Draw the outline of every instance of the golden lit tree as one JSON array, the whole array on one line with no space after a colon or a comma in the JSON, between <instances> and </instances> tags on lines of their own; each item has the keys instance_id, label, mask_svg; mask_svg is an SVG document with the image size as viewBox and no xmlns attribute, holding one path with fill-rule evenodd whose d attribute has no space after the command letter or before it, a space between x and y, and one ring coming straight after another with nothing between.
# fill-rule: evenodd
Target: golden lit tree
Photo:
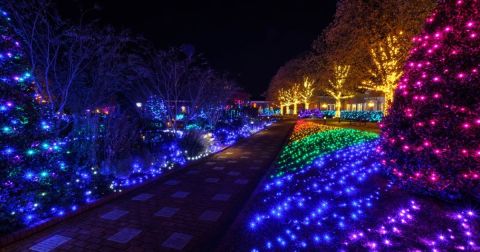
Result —
<instances>
[{"instance_id":1,"label":"golden lit tree","mask_svg":"<svg viewBox=\"0 0 480 252\"><path fill-rule=\"evenodd\" d=\"M294 84L294 85L287 89L283 89L283 88L278 91L277 99L280 105L282 111L283 111L283 107L286 107L286 114L290 114L290 106L292 105L294 106L293 110L293 114L298 114L298 104L300 104L302 100L301 92L301 88L299 84Z\"/></svg>"},{"instance_id":2,"label":"golden lit tree","mask_svg":"<svg viewBox=\"0 0 480 252\"><path fill-rule=\"evenodd\" d=\"M425 19L436 4L437 0L338 0L336 13L334 20L313 43L311 52L301 57L292 59L279 69L270 84L267 94L270 98L275 98L279 89L294 91L291 83L300 83L300 89L305 82L301 79L307 75L318 83L330 84L329 87L317 86L317 90L328 94L335 98L337 105L337 110L340 110L341 100L351 97L356 89L362 85L365 89L379 91L385 94L387 104L390 99L401 71L395 68L404 64L412 45L411 38L418 33ZM334 72L346 72L346 76L342 77L337 74L330 78L332 66L336 67ZM301 101L305 103L305 107L309 108L309 102L300 97ZM341 62L342 67L335 66ZM298 102L292 101L292 105Z\"/></svg>"},{"instance_id":3,"label":"golden lit tree","mask_svg":"<svg viewBox=\"0 0 480 252\"><path fill-rule=\"evenodd\" d=\"M275 75L272 79L270 83L269 87L267 91L267 99L275 102L280 103L279 99L279 90L283 89L284 92L292 88L292 83L301 83L304 76L308 76L303 70L307 69L305 60L302 58L295 58L288 61L284 66L280 67Z\"/></svg>"},{"instance_id":4,"label":"golden lit tree","mask_svg":"<svg viewBox=\"0 0 480 252\"><path fill-rule=\"evenodd\" d=\"M333 21L320 37L313 44L314 50L322 50L325 43L329 47L334 47L336 51L335 57L343 62L351 62L351 66L355 66L350 75L355 75L357 70L361 72L367 72L363 69L363 65L368 66L368 61L365 65L365 59L369 57L371 45L384 40L390 35L397 34L402 31L404 35L397 37L397 43L400 44L400 50L403 52L401 60L405 60L412 46L411 38L419 33L424 21L436 5L437 0L371 0L367 1L363 0L338 0L336 13Z\"/></svg>"},{"instance_id":5,"label":"golden lit tree","mask_svg":"<svg viewBox=\"0 0 480 252\"><path fill-rule=\"evenodd\" d=\"M296 100L297 100L293 94L292 89L293 88L288 88L290 89L280 89L278 92L278 98L277 98L280 104L281 109L283 115L283 107L285 107L285 114L290 114L291 110L291 105L295 105Z\"/></svg>"},{"instance_id":6,"label":"golden lit tree","mask_svg":"<svg viewBox=\"0 0 480 252\"><path fill-rule=\"evenodd\" d=\"M295 83L289 90L289 95L290 101L293 105L294 106L293 110L293 114L295 115L298 114L298 106L301 102L301 89L300 85Z\"/></svg>"},{"instance_id":7,"label":"golden lit tree","mask_svg":"<svg viewBox=\"0 0 480 252\"><path fill-rule=\"evenodd\" d=\"M319 62L327 58L328 62L341 62L352 66L347 82L360 84L357 88L363 87L368 90L378 91L384 94L386 99L386 105L392 100L391 96L401 73L401 68L405 62L412 45L412 39L420 30L425 19L435 6L437 1L433 0L339 0L337 6L335 17L333 22L313 44L314 51L319 53ZM326 55L321 54L325 49ZM328 67L332 65L328 63Z\"/></svg>"},{"instance_id":8,"label":"golden lit tree","mask_svg":"<svg viewBox=\"0 0 480 252\"><path fill-rule=\"evenodd\" d=\"M401 78L403 65L403 51L400 46L397 35L390 35L384 40L377 43L370 51L371 57L373 64L371 69L369 69L370 78L362 82L362 86L359 87L369 90L381 92L384 94L385 100L384 113L386 114L388 107L393 101L393 97L395 89L400 78ZM402 35L401 31L398 36Z\"/></svg>"},{"instance_id":9,"label":"golden lit tree","mask_svg":"<svg viewBox=\"0 0 480 252\"><path fill-rule=\"evenodd\" d=\"M326 93L335 99L335 107L336 111L335 113L335 117L340 117L341 109L341 100L354 97L354 94L350 88L345 84L351 69L349 65L335 65L334 70L332 74L332 78L328 79L329 87L324 90Z\"/></svg>"},{"instance_id":10,"label":"golden lit tree","mask_svg":"<svg viewBox=\"0 0 480 252\"><path fill-rule=\"evenodd\" d=\"M304 77L303 84L301 87L300 94L300 95L302 99L306 110L309 109L309 105L314 93L315 89L313 84L315 83L310 79L308 77Z\"/></svg>"},{"instance_id":11,"label":"golden lit tree","mask_svg":"<svg viewBox=\"0 0 480 252\"><path fill-rule=\"evenodd\" d=\"M284 107L286 107L285 115L286 114L288 114L288 110L289 102L288 92L286 90L282 89L281 88L278 92L277 99L280 106L281 113L283 116L284 112Z\"/></svg>"}]
</instances>

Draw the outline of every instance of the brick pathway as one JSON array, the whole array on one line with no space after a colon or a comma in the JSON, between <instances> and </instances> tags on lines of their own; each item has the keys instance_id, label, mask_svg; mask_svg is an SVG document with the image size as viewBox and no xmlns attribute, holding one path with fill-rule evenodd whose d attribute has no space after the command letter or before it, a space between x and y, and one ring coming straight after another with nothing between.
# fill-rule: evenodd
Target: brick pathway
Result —
<instances>
[{"instance_id":1,"label":"brick pathway","mask_svg":"<svg viewBox=\"0 0 480 252\"><path fill-rule=\"evenodd\" d=\"M210 157L203 162L165 177L164 179L116 199L104 205L81 214L3 249L5 251L171 251L208 251L214 247L232 222L280 150L283 142L294 122L279 123L224 151Z\"/></svg>"}]
</instances>

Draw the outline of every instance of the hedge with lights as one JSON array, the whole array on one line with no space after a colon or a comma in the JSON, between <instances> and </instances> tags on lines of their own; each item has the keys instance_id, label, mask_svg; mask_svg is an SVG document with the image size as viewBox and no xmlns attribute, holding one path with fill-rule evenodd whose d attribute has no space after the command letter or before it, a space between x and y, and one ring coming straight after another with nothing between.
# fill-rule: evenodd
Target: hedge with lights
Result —
<instances>
[{"instance_id":1,"label":"hedge with lights","mask_svg":"<svg viewBox=\"0 0 480 252\"><path fill-rule=\"evenodd\" d=\"M346 120L361 121L374 122L378 122L382 120L383 116L383 112L381 111L342 111L341 114L341 119Z\"/></svg>"}]
</instances>

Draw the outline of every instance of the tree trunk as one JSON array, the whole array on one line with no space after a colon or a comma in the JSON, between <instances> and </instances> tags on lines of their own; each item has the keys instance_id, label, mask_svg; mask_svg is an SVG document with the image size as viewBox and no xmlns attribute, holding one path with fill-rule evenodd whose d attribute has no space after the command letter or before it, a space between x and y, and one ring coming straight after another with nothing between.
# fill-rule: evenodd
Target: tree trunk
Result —
<instances>
[{"instance_id":1,"label":"tree trunk","mask_svg":"<svg viewBox=\"0 0 480 252\"><path fill-rule=\"evenodd\" d=\"M336 99L335 102L336 100L335 107L336 111L335 114L335 118L340 118L341 112L341 99Z\"/></svg>"},{"instance_id":2,"label":"tree trunk","mask_svg":"<svg viewBox=\"0 0 480 252\"><path fill-rule=\"evenodd\" d=\"M298 103L295 103L294 106L294 110L293 114L296 115L298 114Z\"/></svg>"},{"instance_id":3,"label":"tree trunk","mask_svg":"<svg viewBox=\"0 0 480 252\"><path fill-rule=\"evenodd\" d=\"M309 103L307 102L305 102L305 110L308 110L309 108Z\"/></svg>"},{"instance_id":4,"label":"tree trunk","mask_svg":"<svg viewBox=\"0 0 480 252\"><path fill-rule=\"evenodd\" d=\"M388 113L388 110L391 105L392 105L393 101L393 96L394 92L389 92L391 93L385 93L384 96L384 106L383 111L385 117Z\"/></svg>"}]
</instances>

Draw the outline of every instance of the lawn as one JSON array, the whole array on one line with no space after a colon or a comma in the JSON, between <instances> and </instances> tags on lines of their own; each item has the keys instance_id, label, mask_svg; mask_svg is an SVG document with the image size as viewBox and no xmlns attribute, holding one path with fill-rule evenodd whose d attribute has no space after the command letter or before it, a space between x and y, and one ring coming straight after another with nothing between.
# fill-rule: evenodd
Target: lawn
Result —
<instances>
[{"instance_id":1,"label":"lawn","mask_svg":"<svg viewBox=\"0 0 480 252\"><path fill-rule=\"evenodd\" d=\"M291 137L291 141L285 147L276 165L242 214L241 226L236 237L236 247L243 251L294 250L422 250L438 250L442 251L463 250L478 250L480 220L478 214L478 205L462 202L453 204L405 191L386 177L376 149L380 141L376 134L358 130L337 128L306 121L299 121Z\"/></svg>"}]
</instances>

